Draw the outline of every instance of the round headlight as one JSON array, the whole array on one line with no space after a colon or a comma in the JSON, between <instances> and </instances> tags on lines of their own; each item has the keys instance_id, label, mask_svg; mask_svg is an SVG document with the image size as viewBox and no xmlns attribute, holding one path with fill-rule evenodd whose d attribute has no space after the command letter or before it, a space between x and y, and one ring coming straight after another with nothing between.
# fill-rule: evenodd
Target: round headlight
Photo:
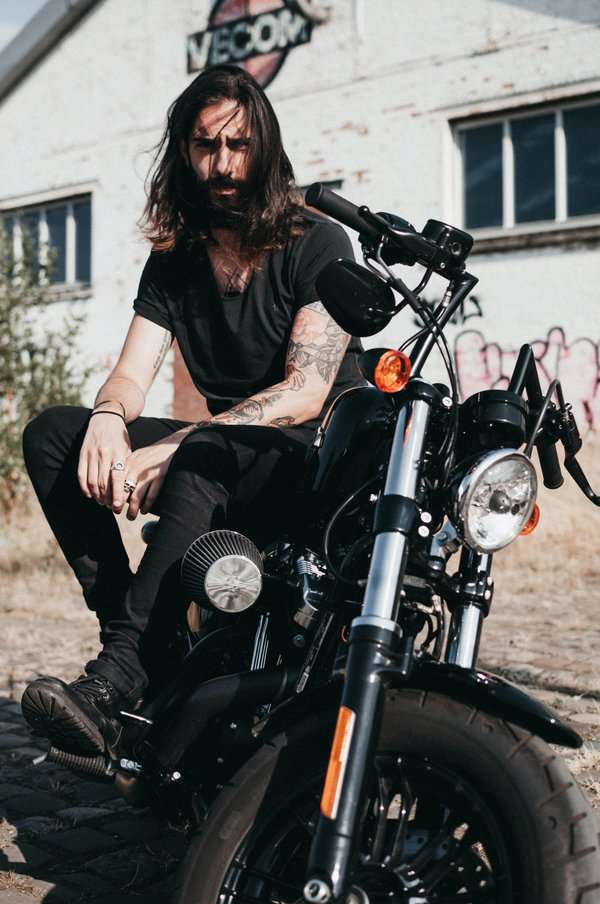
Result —
<instances>
[{"instance_id":1,"label":"round headlight","mask_svg":"<svg viewBox=\"0 0 600 904\"><path fill-rule=\"evenodd\" d=\"M474 550L484 553L489 553L501 549L515 540L530 517L535 503L537 491L537 478L533 464L527 456L515 450L504 449L485 454L469 467L456 488L454 502L454 516L457 528L465 543Z\"/></svg>"}]
</instances>

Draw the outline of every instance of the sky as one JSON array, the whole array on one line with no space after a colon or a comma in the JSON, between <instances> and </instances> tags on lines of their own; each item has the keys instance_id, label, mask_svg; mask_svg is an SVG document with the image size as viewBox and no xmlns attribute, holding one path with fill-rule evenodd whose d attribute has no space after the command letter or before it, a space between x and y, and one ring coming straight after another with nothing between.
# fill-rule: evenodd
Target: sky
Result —
<instances>
[{"instance_id":1,"label":"sky","mask_svg":"<svg viewBox=\"0 0 600 904\"><path fill-rule=\"evenodd\" d=\"M44 4L47 0L0 0L0 51L5 47L27 22Z\"/></svg>"}]
</instances>

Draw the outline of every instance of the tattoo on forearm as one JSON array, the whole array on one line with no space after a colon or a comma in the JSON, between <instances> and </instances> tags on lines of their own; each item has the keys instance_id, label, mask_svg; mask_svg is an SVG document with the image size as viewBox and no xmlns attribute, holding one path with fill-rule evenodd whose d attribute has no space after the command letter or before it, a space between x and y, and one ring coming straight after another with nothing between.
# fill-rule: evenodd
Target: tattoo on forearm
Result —
<instances>
[{"instance_id":1,"label":"tattoo on forearm","mask_svg":"<svg viewBox=\"0 0 600 904\"><path fill-rule=\"evenodd\" d=\"M172 342L172 335L166 330L160 348L160 349L153 363L153 368L156 372L160 368L168 352Z\"/></svg>"},{"instance_id":2,"label":"tattoo on forearm","mask_svg":"<svg viewBox=\"0 0 600 904\"><path fill-rule=\"evenodd\" d=\"M293 426L296 422L294 416L284 416L273 419L271 423L272 426L281 427L288 427Z\"/></svg>"},{"instance_id":3,"label":"tattoo on forearm","mask_svg":"<svg viewBox=\"0 0 600 904\"><path fill-rule=\"evenodd\" d=\"M282 398L284 390L274 388L265 390L262 395L247 399L241 402L214 418L212 423L248 425L258 424L271 425L277 425L277 421L282 420L286 421L285 427L295 423L295 417L288 416L270 419L266 410Z\"/></svg>"},{"instance_id":4,"label":"tattoo on forearm","mask_svg":"<svg viewBox=\"0 0 600 904\"><path fill-rule=\"evenodd\" d=\"M289 341L286 369L289 382L297 381L301 376L302 382L300 386L291 385L293 389L303 387L306 377L302 372L314 367L323 381L329 385L333 383L341 362L350 337L342 330L328 314L319 301L305 307L323 315L326 319L324 329L316 330L314 323L303 317L301 309L294 327L294 338Z\"/></svg>"}]
</instances>

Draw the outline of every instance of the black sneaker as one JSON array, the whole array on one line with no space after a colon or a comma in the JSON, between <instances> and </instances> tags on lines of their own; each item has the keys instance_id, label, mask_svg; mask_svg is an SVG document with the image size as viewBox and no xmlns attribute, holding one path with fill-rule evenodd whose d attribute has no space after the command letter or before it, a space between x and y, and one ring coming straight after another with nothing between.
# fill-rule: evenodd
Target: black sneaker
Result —
<instances>
[{"instance_id":1,"label":"black sneaker","mask_svg":"<svg viewBox=\"0 0 600 904\"><path fill-rule=\"evenodd\" d=\"M51 677L42 677L31 682L24 692L21 703L24 717L35 733L48 738L52 745L67 752L90 756L95 756L115 747L121 732L121 726L116 718L120 710L129 708L129 701L114 686L110 681L99 675L81 677L69 684L59 679Z\"/></svg>"}]
</instances>

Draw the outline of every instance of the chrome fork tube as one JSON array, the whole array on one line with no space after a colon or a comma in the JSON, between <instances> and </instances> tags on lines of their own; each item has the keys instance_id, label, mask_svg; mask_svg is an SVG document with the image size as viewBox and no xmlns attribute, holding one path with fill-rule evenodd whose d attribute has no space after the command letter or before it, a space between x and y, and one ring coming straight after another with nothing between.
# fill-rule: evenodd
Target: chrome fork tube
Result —
<instances>
[{"instance_id":1,"label":"chrome fork tube","mask_svg":"<svg viewBox=\"0 0 600 904\"><path fill-rule=\"evenodd\" d=\"M354 620L354 624L365 623L365 619L392 622L395 618L400 585L403 578L407 552L407 539L402 533L390 531L376 535L361 616ZM383 495L398 495L411 499L415 498L425 438L429 419L431 406L429 402L418 399L403 408L398 417Z\"/></svg>"},{"instance_id":2,"label":"chrome fork tube","mask_svg":"<svg viewBox=\"0 0 600 904\"><path fill-rule=\"evenodd\" d=\"M458 591L459 603L454 607L449 631L446 658L447 662L467 669L474 668L477 659L483 622L488 611L492 593L490 573L492 562L492 554L481 554L464 550L461 559L461 566L459 572L464 578Z\"/></svg>"},{"instance_id":3,"label":"chrome fork tube","mask_svg":"<svg viewBox=\"0 0 600 904\"><path fill-rule=\"evenodd\" d=\"M435 400L435 391L423 381L411 381L412 397L408 397L398 416L384 490L377 507L382 513L379 523L375 521L376 536L361 615L352 621L341 704L325 787L327 791L321 802L321 813L311 848L304 899L312 904L345 900L349 887L353 855L357 848L370 767L380 729L385 687L383 672L396 662L399 629L395 619L408 553L408 536L414 519L415 499L431 408ZM409 510L408 518L401 514Z\"/></svg>"}]
</instances>

